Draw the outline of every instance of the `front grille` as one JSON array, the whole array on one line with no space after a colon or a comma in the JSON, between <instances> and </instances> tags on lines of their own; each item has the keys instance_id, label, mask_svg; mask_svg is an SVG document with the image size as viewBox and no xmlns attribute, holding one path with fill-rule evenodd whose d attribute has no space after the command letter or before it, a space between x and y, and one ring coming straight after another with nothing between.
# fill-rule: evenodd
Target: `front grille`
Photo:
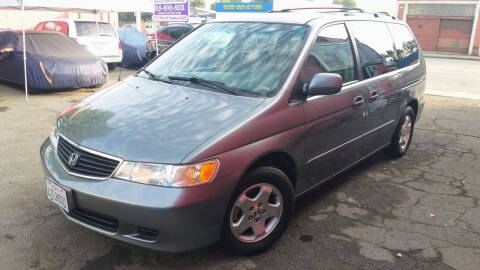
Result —
<instances>
[{"instance_id":1,"label":"front grille","mask_svg":"<svg viewBox=\"0 0 480 270\"><path fill-rule=\"evenodd\" d=\"M118 229L118 222L116 219L98 214L90 211L76 208L77 209L73 209L69 215L74 218L82 222L95 227L111 232L116 232Z\"/></svg>"},{"instance_id":2,"label":"front grille","mask_svg":"<svg viewBox=\"0 0 480 270\"><path fill-rule=\"evenodd\" d=\"M74 145L65 139L60 135L57 146L57 154L59 158L67 170L68 172L87 177L105 179L111 177L111 176L119 164L120 162L116 160L108 158L85 151ZM75 152L78 157L74 163L75 164L70 163L71 155Z\"/></svg>"}]
</instances>

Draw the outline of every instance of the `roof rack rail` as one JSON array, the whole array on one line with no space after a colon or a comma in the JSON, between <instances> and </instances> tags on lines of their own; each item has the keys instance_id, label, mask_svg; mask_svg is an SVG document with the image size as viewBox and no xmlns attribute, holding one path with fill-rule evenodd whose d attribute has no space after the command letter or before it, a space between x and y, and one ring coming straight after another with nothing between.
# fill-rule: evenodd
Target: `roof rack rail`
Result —
<instances>
[{"instance_id":1,"label":"roof rack rail","mask_svg":"<svg viewBox=\"0 0 480 270\"><path fill-rule=\"evenodd\" d=\"M396 17L389 14L388 12L383 11L381 12L376 12L372 14L376 17L379 17L381 15L387 16L393 18L391 19L396 19Z\"/></svg>"},{"instance_id":2,"label":"roof rack rail","mask_svg":"<svg viewBox=\"0 0 480 270\"><path fill-rule=\"evenodd\" d=\"M359 8L349 8L331 7L311 7L309 8L294 8L284 9L277 11L269 11L272 12L287 12L299 10L326 10L327 12L330 11L355 11L363 13L365 11Z\"/></svg>"}]
</instances>

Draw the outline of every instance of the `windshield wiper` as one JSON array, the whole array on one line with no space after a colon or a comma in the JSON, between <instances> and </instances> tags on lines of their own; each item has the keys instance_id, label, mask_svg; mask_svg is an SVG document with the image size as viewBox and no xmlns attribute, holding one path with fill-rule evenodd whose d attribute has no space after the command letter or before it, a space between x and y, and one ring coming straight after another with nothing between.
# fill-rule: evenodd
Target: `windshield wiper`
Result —
<instances>
[{"instance_id":1,"label":"windshield wiper","mask_svg":"<svg viewBox=\"0 0 480 270\"><path fill-rule=\"evenodd\" d=\"M242 92L237 90L237 89L226 86L226 84L222 82L219 82L196 77L190 77L172 76L168 76L169 81L170 80L187 81L195 84L202 85L209 87L216 90L221 90L225 92L229 93L233 95L242 95Z\"/></svg>"},{"instance_id":2,"label":"windshield wiper","mask_svg":"<svg viewBox=\"0 0 480 270\"><path fill-rule=\"evenodd\" d=\"M172 82L168 80L163 79L159 76L151 72L145 68L142 68L138 71L141 71L147 74L148 75L150 80L159 81L170 84L172 84Z\"/></svg>"}]
</instances>

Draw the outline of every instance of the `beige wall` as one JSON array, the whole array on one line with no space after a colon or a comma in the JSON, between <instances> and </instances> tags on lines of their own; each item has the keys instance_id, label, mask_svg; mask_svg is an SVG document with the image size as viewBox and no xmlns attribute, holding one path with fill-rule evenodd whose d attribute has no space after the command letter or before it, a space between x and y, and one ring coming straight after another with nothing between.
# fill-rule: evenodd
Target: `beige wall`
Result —
<instances>
[{"instance_id":1,"label":"beige wall","mask_svg":"<svg viewBox=\"0 0 480 270\"><path fill-rule=\"evenodd\" d=\"M95 20L95 19L112 22L115 26L115 13L111 12L109 17L109 12L98 12L97 14L82 12L69 12L45 11L25 10L25 28L30 29L34 28L38 22L52 19L61 18ZM9 28L14 29L21 29L21 10L10 10L0 9L0 26Z\"/></svg>"}]
</instances>

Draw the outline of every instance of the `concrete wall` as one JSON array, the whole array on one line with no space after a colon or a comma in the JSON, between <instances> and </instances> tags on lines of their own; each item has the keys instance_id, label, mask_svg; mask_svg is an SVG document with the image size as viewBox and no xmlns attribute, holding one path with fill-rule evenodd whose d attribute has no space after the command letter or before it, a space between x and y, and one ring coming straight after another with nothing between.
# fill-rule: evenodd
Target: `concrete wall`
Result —
<instances>
[{"instance_id":1,"label":"concrete wall","mask_svg":"<svg viewBox=\"0 0 480 270\"><path fill-rule=\"evenodd\" d=\"M87 12L73 12L51 11L25 10L25 29L32 29L41 21L52 19L60 19L58 18L67 19L67 18L74 19L99 20L110 22L118 25L118 18L115 17L115 13L113 12L100 11L96 14ZM14 30L17 29L21 29L21 10L4 9L0 9L0 26L10 28Z\"/></svg>"}]
</instances>

